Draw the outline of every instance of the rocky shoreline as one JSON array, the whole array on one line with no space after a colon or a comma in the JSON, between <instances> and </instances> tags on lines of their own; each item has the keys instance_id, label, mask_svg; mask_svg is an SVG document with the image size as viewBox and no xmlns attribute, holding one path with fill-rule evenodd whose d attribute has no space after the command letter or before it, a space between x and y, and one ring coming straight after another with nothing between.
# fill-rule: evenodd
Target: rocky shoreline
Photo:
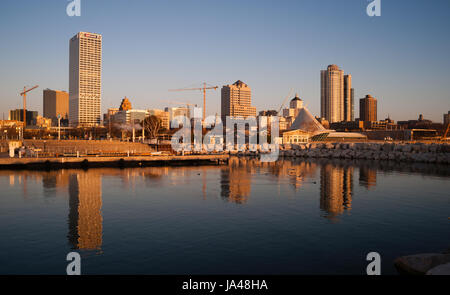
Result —
<instances>
[{"instance_id":1,"label":"rocky shoreline","mask_svg":"<svg viewBox=\"0 0 450 295\"><path fill-rule=\"evenodd\" d=\"M415 162L445 164L450 164L450 144L446 143L353 143L309 143L305 144L288 144L280 145L280 157L325 158L354 159L379 160L384 160L400 162Z\"/></svg>"}]
</instances>

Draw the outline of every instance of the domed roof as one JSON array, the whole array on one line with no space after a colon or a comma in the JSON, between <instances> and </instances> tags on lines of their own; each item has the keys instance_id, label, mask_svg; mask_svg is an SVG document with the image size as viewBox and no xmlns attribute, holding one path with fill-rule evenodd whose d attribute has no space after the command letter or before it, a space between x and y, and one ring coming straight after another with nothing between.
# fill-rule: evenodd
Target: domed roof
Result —
<instances>
[{"instance_id":1,"label":"domed roof","mask_svg":"<svg viewBox=\"0 0 450 295\"><path fill-rule=\"evenodd\" d=\"M296 94L295 96L292 100L291 98L291 102L294 101L298 101L296 100L302 101L302 98L301 100L296 92Z\"/></svg>"},{"instance_id":2,"label":"domed roof","mask_svg":"<svg viewBox=\"0 0 450 295\"><path fill-rule=\"evenodd\" d=\"M328 66L328 70L340 70L338 66L335 64L330 65Z\"/></svg>"}]
</instances>

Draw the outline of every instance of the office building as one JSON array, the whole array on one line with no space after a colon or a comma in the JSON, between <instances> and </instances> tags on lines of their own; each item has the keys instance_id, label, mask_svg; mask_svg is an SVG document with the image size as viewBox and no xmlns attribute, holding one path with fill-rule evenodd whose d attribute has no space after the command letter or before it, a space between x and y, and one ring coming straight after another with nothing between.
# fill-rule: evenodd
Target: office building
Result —
<instances>
[{"instance_id":1,"label":"office building","mask_svg":"<svg viewBox=\"0 0 450 295\"><path fill-rule=\"evenodd\" d=\"M366 95L366 97L360 99L360 121L377 121L377 99L373 97L370 95Z\"/></svg>"},{"instance_id":2,"label":"office building","mask_svg":"<svg viewBox=\"0 0 450 295\"><path fill-rule=\"evenodd\" d=\"M44 89L43 92L43 117L51 119L54 126L58 126L58 115L60 115L62 120L68 121L69 111L69 95L67 92L48 89Z\"/></svg>"},{"instance_id":3,"label":"office building","mask_svg":"<svg viewBox=\"0 0 450 295\"><path fill-rule=\"evenodd\" d=\"M250 116L256 117L256 107L251 106L251 88L246 84L239 80L231 85L224 85L221 90L221 115L223 123L226 124L226 116L237 117L241 117L246 118Z\"/></svg>"},{"instance_id":4,"label":"office building","mask_svg":"<svg viewBox=\"0 0 450 295\"><path fill-rule=\"evenodd\" d=\"M38 114L38 112L36 111L32 111L26 110L26 125L29 126L36 125L36 121ZM23 122L23 109L17 109L13 110L10 110L9 112L9 116L8 120L20 121Z\"/></svg>"},{"instance_id":5,"label":"office building","mask_svg":"<svg viewBox=\"0 0 450 295\"><path fill-rule=\"evenodd\" d=\"M153 115L160 118L161 120L161 125L162 129L170 130L170 116L169 112L164 111L159 109L149 109L148 112L149 116L151 116Z\"/></svg>"},{"instance_id":6,"label":"office building","mask_svg":"<svg viewBox=\"0 0 450 295\"><path fill-rule=\"evenodd\" d=\"M102 36L98 34L80 32L70 39L69 66L69 118L70 126L74 127L83 126L96 126L100 124L101 116L101 79L102 57Z\"/></svg>"},{"instance_id":7,"label":"office building","mask_svg":"<svg viewBox=\"0 0 450 295\"><path fill-rule=\"evenodd\" d=\"M179 116L186 117L189 119L191 118L190 114L190 110L189 107L166 107L164 111L169 113L169 120L171 120Z\"/></svg>"},{"instance_id":8,"label":"office building","mask_svg":"<svg viewBox=\"0 0 450 295\"><path fill-rule=\"evenodd\" d=\"M340 69L337 65L329 65L326 70L321 70L321 116L330 122L330 123L344 121L344 71Z\"/></svg>"},{"instance_id":9,"label":"office building","mask_svg":"<svg viewBox=\"0 0 450 295\"><path fill-rule=\"evenodd\" d=\"M113 115L111 117L111 121L112 123L125 124L138 124L144 120L145 118L149 116L148 110L144 110L132 109L131 110L127 110L119 111Z\"/></svg>"},{"instance_id":10,"label":"office building","mask_svg":"<svg viewBox=\"0 0 450 295\"><path fill-rule=\"evenodd\" d=\"M350 75L344 75L344 120L342 121L353 121L354 119L354 90L352 87L352 76Z\"/></svg>"},{"instance_id":11,"label":"office building","mask_svg":"<svg viewBox=\"0 0 450 295\"><path fill-rule=\"evenodd\" d=\"M445 126L450 123L450 111L448 111L448 113L443 115L443 122L444 126Z\"/></svg>"}]
</instances>

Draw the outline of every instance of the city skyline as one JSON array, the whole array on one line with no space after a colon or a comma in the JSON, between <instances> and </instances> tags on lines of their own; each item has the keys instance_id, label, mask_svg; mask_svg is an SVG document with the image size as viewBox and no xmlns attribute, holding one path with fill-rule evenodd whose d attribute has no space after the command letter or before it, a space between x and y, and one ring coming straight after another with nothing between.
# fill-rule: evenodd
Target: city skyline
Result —
<instances>
[{"instance_id":1,"label":"city skyline","mask_svg":"<svg viewBox=\"0 0 450 295\"><path fill-rule=\"evenodd\" d=\"M168 107L164 100L180 100L201 105L202 93L168 93L168 89L199 84L203 81L218 85L225 85L231 81L242 80L252 86L252 104L259 110L278 109L290 88L298 92L314 115L320 115L320 78L317 72L330 64L336 64L351 75L356 98L371 94L379 99L379 118L390 117L396 120L416 119L421 112L425 118L442 123L442 114L448 110L449 74L445 69L450 65L445 53L450 47L449 38L435 38L450 24L443 12L450 8L450 3L437 0L433 11L427 10L426 3L413 0L407 8L397 3L383 3L383 16L370 19L365 13L366 1L354 1L340 5L326 0L320 9L311 1L274 6L266 2L257 7L253 2L242 3L244 11L252 11L246 20L239 20L244 12L233 15L230 22L218 21L216 15L208 16L208 11L224 10L216 13L224 14L232 8L216 3L200 15L194 12L196 3L189 5L185 16L172 24L168 22L170 10L159 3L151 4L140 2L141 7L155 18L143 17L134 4L128 7L121 1L109 2L83 3L82 16L71 18L65 14L65 3L50 1L41 4L29 1L25 8L10 2L4 4L5 17L1 19L4 39L4 52L0 58L2 66L0 72L0 109L6 118L9 110L21 108L20 90L25 85L38 84L45 88L69 91L67 74L68 60L68 39L80 30L102 34L108 41L104 46L104 59L101 114L111 107L117 107L118 101L125 96L132 97L136 109ZM220 112L220 92L210 92L207 96L207 116ZM41 91L29 93L27 109L42 112ZM225 45L217 36L232 31L236 40L244 43L236 48ZM198 44L196 30L213 33L210 41L203 45ZM353 42L351 47L347 40L340 40L335 33L344 29ZM334 20L346 16L350 18L348 24L339 23L336 28L330 26ZM28 24L37 18L43 22L39 32ZM307 15L312 10L318 19L330 17L322 24ZM151 25L158 21L165 28L161 34ZM333 52L321 48L331 41L335 43ZM26 15L26 24L19 23L18 13ZM192 42L184 36L184 30L191 30ZM265 13L270 8L274 15L264 19ZM26 28L28 38L19 38ZM270 44L264 41L268 37L275 39ZM160 12L160 16L154 15L156 10ZM113 21L120 18L118 25ZM210 29L205 23L213 24ZM101 13L104 8L109 13Z\"/></svg>"}]
</instances>

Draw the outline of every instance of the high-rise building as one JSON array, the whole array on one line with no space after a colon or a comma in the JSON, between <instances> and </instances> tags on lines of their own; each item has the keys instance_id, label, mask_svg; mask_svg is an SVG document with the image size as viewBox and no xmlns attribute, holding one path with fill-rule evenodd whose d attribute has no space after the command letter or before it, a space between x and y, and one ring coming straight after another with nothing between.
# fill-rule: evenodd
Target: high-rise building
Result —
<instances>
[{"instance_id":1,"label":"high-rise building","mask_svg":"<svg viewBox=\"0 0 450 295\"><path fill-rule=\"evenodd\" d=\"M23 116L23 109L17 109L13 110L10 110L9 112L9 116L8 120L20 121L22 122L24 121ZM35 111L26 110L26 125L30 126L31 125L36 125L36 121L38 114L38 113L39 112Z\"/></svg>"},{"instance_id":2,"label":"high-rise building","mask_svg":"<svg viewBox=\"0 0 450 295\"><path fill-rule=\"evenodd\" d=\"M366 97L360 99L360 121L377 121L377 99L373 97L370 95L366 95Z\"/></svg>"},{"instance_id":3,"label":"high-rise building","mask_svg":"<svg viewBox=\"0 0 450 295\"><path fill-rule=\"evenodd\" d=\"M354 99L353 101L354 90L352 87L352 76L348 74L349 75L344 75L344 120L342 121L353 121L354 119L353 114L355 113L353 112L354 106Z\"/></svg>"},{"instance_id":4,"label":"high-rise building","mask_svg":"<svg viewBox=\"0 0 450 295\"><path fill-rule=\"evenodd\" d=\"M355 121L354 110L355 110L354 101L354 96L355 98L354 92L354 88L351 88L351 95L350 99L351 103L351 121Z\"/></svg>"},{"instance_id":5,"label":"high-rise building","mask_svg":"<svg viewBox=\"0 0 450 295\"><path fill-rule=\"evenodd\" d=\"M344 121L345 117L344 98L344 70L339 69L338 65L328 65L327 70L321 70L321 116L327 120L331 123ZM351 82L351 76L350 78L350 84Z\"/></svg>"},{"instance_id":6,"label":"high-rise building","mask_svg":"<svg viewBox=\"0 0 450 295\"><path fill-rule=\"evenodd\" d=\"M236 117L240 116L244 118L251 116L256 117L256 107L251 106L251 88L246 84L239 80L231 85L224 85L221 90L221 115L223 124L226 124L226 116Z\"/></svg>"},{"instance_id":7,"label":"high-rise building","mask_svg":"<svg viewBox=\"0 0 450 295\"><path fill-rule=\"evenodd\" d=\"M101 79L102 57L102 36L98 34L80 32L70 39L69 77L69 125L75 127L80 126L96 126L100 124L101 116Z\"/></svg>"},{"instance_id":8,"label":"high-rise building","mask_svg":"<svg viewBox=\"0 0 450 295\"><path fill-rule=\"evenodd\" d=\"M445 126L450 123L450 111L448 111L448 113L443 115L443 120L444 126Z\"/></svg>"},{"instance_id":9,"label":"high-rise building","mask_svg":"<svg viewBox=\"0 0 450 295\"><path fill-rule=\"evenodd\" d=\"M52 119L52 125L58 124L58 115L60 115L62 120L67 120L69 115L69 95L67 92L48 89L43 90L43 117Z\"/></svg>"}]
</instances>

